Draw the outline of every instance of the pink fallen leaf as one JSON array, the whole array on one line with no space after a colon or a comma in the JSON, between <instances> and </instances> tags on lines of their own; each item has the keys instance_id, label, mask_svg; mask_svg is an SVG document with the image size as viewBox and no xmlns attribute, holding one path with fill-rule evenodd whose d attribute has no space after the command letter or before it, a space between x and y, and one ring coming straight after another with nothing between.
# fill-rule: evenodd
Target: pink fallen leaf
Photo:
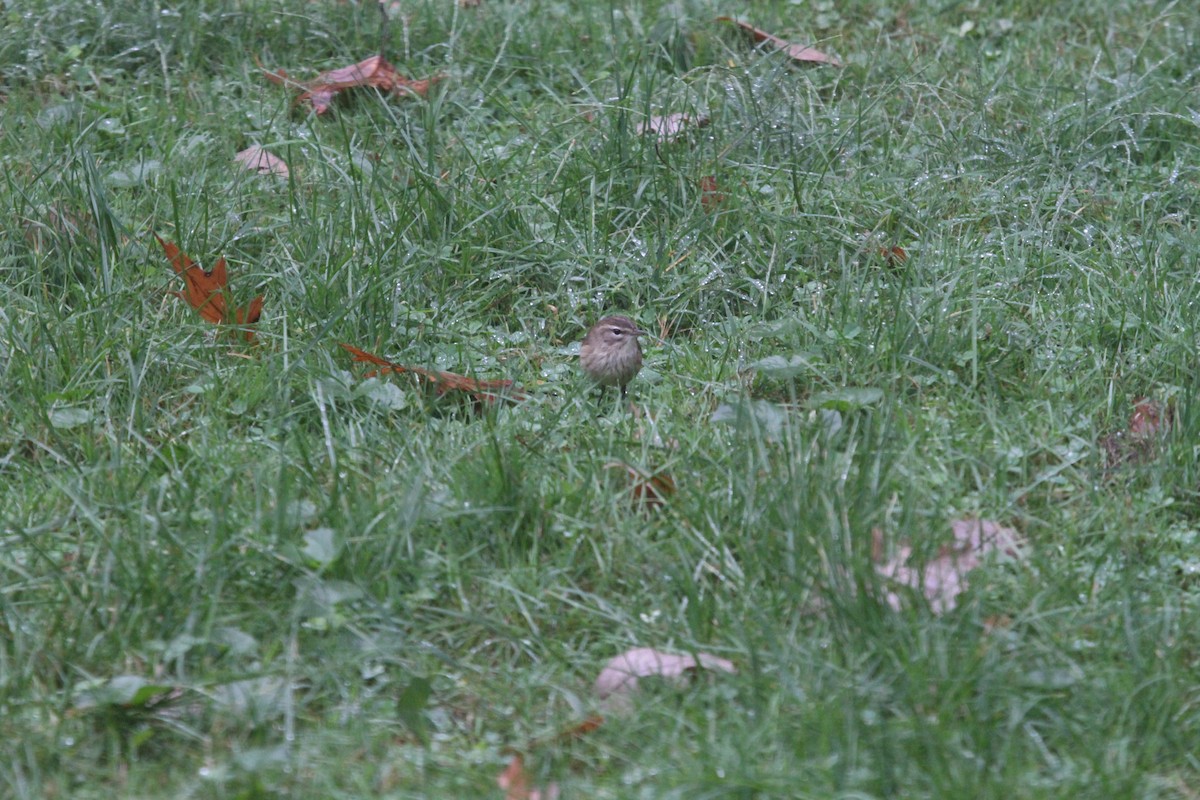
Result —
<instances>
[{"instance_id":1,"label":"pink fallen leaf","mask_svg":"<svg viewBox=\"0 0 1200 800\"><path fill-rule=\"evenodd\" d=\"M1015 530L989 520L963 519L951 522L953 542L940 548L937 556L922 566L914 566L909 563L914 549L909 545L900 546L891 560L876 565L877 573L888 582L908 587L922 594L928 601L934 613L940 614L955 608L958 596L968 587L967 574L982 564L989 554L996 553L1015 558L1021 558L1021 544L1019 535ZM872 556L877 561L881 561L885 549L882 531L872 530ZM900 593L886 588L886 602L895 610L901 610L902 602Z\"/></svg>"},{"instance_id":2,"label":"pink fallen leaf","mask_svg":"<svg viewBox=\"0 0 1200 800\"><path fill-rule=\"evenodd\" d=\"M369 87L403 96L425 96L432 84L438 80L437 76L418 80L410 79L399 74L393 65L380 55L374 55L352 65L324 72L309 82L296 82L284 71L271 72L263 69L267 78L273 82L288 85L303 90L297 101L310 103L318 115L329 110L335 96L344 90L362 87Z\"/></svg>"},{"instance_id":3,"label":"pink fallen leaf","mask_svg":"<svg viewBox=\"0 0 1200 800\"><path fill-rule=\"evenodd\" d=\"M674 113L668 115L652 116L638 125L637 132L643 135L649 133L655 134L660 142L673 143L682 137L689 127L703 128L709 124L709 117L701 115L697 117L683 113Z\"/></svg>"},{"instance_id":4,"label":"pink fallen leaf","mask_svg":"<svg viewBox=\"0 0 1200 800\"><path fill-rule=\"evenodd\" d=\"M252 145L235 155L235 160L243 165L246 169L255 171L261 174L278 176L286 178L289 174L289 169L284 161L258 145Z\"/></svg>"},{"instance_id":5,"label":"pink fallen leaf","mask_svg":"<svg viewBox=\"0 0 1200 800\"><path fill-rule=\"evenodd\" d=\"M695 655L663 653L652 648L634 648L611 659L600 672L594 686L597 696L602 700L611 700L617 706L628 705L629 698L637 689L639 679L647 677L660 677L670 680L677 680L686 674L700 668L736 674L736 667L730 661L705 653L699 653Z\"/></svg>"},{"instance_id":6,"label":"pink fallen leaf","mask_svg":"<svg viewBox=\"0 0 1200 800\"><path fill-rule=\"evenodd\" d=\"M729 16L718 16L716 21L730 22L751 35L755 42L765 42L784 52L792 60L803 63L815 63L826 64L837 67L844 66L837 58L810 47L793 43Z\"/></svg>"}]
</instances>

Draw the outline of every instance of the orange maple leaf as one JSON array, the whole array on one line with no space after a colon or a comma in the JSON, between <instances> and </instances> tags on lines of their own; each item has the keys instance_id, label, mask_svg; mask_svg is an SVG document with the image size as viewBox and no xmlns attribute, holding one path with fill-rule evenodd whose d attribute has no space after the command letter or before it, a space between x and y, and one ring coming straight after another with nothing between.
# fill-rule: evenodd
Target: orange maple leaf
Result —
<instances>
[{"instance_id":1,"label":"orange maple leaf","mask_svg":"<svg viewBox=\"0 0 1200 800\"><path fill-rule=\"evenodd\" d=\"M215 324L232 323L243 325L256 323L260 318L264 299L262 295L257 296L245 309L237 309L230 319L226 298L228 281L225 258L219 258L210 271L205 271L173 243L165 240L155 234L174 270L185 280L186 288L184 292L170 291L174 295L186 300L204 319ZM253 331L244 331L246 341L252 341L254 337Z\"/></svg>"}]
</instances>

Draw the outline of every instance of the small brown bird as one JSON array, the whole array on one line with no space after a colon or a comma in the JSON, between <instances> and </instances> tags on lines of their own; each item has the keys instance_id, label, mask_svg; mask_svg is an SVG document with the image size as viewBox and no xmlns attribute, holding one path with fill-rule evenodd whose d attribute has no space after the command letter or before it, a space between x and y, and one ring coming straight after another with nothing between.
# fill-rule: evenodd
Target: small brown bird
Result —
<instances>
[{"instance_id":1,"label":"small brown bird","mask_svg":"<svg viewBox=\"0 0 1200 800\"><path fill-rule=\"evenodd\" d=\"M642 368L642 353L637 337L647 334L638 328L632 320L623 316L609 316L601 319L589 330L580 348L580 360L583 371L592 379L602 386L618 385L623 399L626 395L626 386Z\"/></svg>"}]
</instances>

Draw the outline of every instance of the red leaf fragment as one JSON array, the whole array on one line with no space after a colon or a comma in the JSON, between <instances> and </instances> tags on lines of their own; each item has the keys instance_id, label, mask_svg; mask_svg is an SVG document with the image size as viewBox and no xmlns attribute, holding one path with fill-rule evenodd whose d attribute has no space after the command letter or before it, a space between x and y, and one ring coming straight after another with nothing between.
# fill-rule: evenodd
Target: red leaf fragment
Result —
<instances>
[{"instance_id":1,"label":"red leaf fragment","mask_svg":"<svg viewBox=\"0 0 1200 800\"><path fill-rule=\"evenodd\" d=\"M621 461L611 461L604 464L605 469L622 471L627 475L631 499L634 506L650 510L661 508L676 491L676 484L669 474L662 472L652 474Z\"/></svg>"},{"instance_id":2,"label":"red leaf fragment","mask_svg":"<svg viewBox=\"0 0 1200 800\"><path fill-rule=\"evenodd\" d=\"M291 79L285 71L271 72L263 69L267 78L273 82L287 85L304 90L296 102L309 102L318 114L325 113L330 107L335 96L340 92L351 88L370 87L400 95L411 95L424 97L433 83L439 80L438 76L416 80L404 77L397 72L394 66L380 55L374 55L352 65L320 73L315 79L307 82L298 82Z\"/></svg>"},{"instance_id":3,"label":"red leaf fragment","mask_svg":"<svg viewBox=\"0 0 1200 800\"><path fill-rule=\"evenodd\" d=\"M794 61L802 63L819 63L839 67L844 65L836 58L813 48L793 43L729 16L719 16L715 20L732 23L752 36L755 42L766 42L783 52Z\"/></svg>"},{"instance_id":4,"label":"red leaf fragment","mask_svg":"<svg viewBox=\"0 0 1200 800\"><path fill-rule=\"evenodd\" d=\"M880 254L888 266L893 268L901 265L907 262L908 258L907 252L901 247L897 245L889 248L885 247L880 247Z\"/></svg>"},{"instance_id":5,"label":"red leaf fragment","mask_svg":"<svg viewBox=\"0 0 1200 800\"><path fill-rule=\"evenodd\" d=\"M193 261L173 242L169 242L154 234L176 272L185 279L185 292L174 291L170 293L185 300L200 313L203 319L215 324L226 324L249 325L259 321L263 305L263 295L257 296L246 309L237 309L231 319L227 306L227 272L225 259L220 257L211 270L206 271ZM248 342L254 340L254 331L247 330L242 333Z\"/></svg>"},{"instance_id":6,"label":"red leaf fragment","mask_svg":"<svg viewBox=\"0 0 1200 800\"><path fill-rule=\"evenodd\" d=\"M246 169L255 171L260 174L273 175L286 178L290 174L285 161L258 145L252 145L235 155L235 160L243 165Z\"/></svg>"},{"instance_id":7,"label":"red leaf fragment","mask_svg":"<svg viewBox=\"0 0 1200 800\"><path fill-rule=\"evenodd\" d=\"M508 765L496 778L499 788L505 791L505 800L558 800L560 793L557 784L551 783L544 789L530 787L530 779L525 769L522 756L518 754L513 756Z\"/></svg>"},{"instance_id":8,"label":"red leaf fragment","mask_svg":"<svg viewBox=\"0 0 1200 800\"><path fill-rule=\"evenodd\" d=\"M603 725L604 721L603 717L599 715L591 715L583 720L583 721L560 732L557 738L561 742L581 737L596 730Z\"/></svg>"},{"instance_id":9,"label":"red leaf fragment","mask_svg":"<svg viewBox=\"0 0 1200 800\"><path fill-rule=\"evenodd\" d=\"M1100 443L1105 455L1106 466L1110 468L1126 463L1141 463L1152 460L1157 454L1158 440L1171 429L1173 422L1173 407L1143 396L1136 401L1126 430L1116 432L1102 438Z\"/></svg>"},{"instance_id":10,"label":"red leaf fragment","mask_svg":"<svg viewBox=\"0 0 1200 800\"><path fill-rule=\"evenodd\" d=\"M526 399L526 393L511 380L479 380L455 373L401 365L384 359L345 343L340 343L341 347L352 355L354 361L374 364L380 368L363 373L368 378L390 373L395 374L408 373L417 377L418 381L426 383L440 396L453 392L463 392L468 394L480 405L490 405L502 402L516 402Z\"/></svg>"},{"instance_id":11,"label":"red leaf fragment","mask_svg":"<svg viewBox=\"0 0 1200 800\"><path fill-rule=\"evenodd\" d=\"M920 567L911 566L909 562L914 550L909 544L899 547L894 557L885 563L880 563L886 550L882 530L872 530L872 557L876 562L876 572L887 581L917 590L928 600L931 609L938 615L956 607L957 597L968 587L967 574L982 564L985 557L992 553L998 553L1014 558L1021 558L1022 550L1019 534L1014 530L989 520L962 519L951 522L953 542L940 548L936 557ZM902 608L901 596L888 588L885 601L896 611Z\"/></svg>"},{"instance_id":12,"label":"red leaf fragment","mask_svg":"<svg viewBox=\"0 0 1200 800\"><path fill-rule=\"evenodd\" d=\"M725 202L726 198L725 194L720 191L715 176L709 175L701 178L699 182L700 193L700 202L704 211L710 213L714 212L716 208Z\"/></svg>"},{"instance_id":13,"label":"red leaf fragment","mask_svg":"<svg viewBox=\"0 0 1200 800\"><path fill-rule=\"evenodd\" d=\"M1163 405L1149 398L1142 397L1136 402L1129 422L1129 432L1131 436L1141 438L1148 438L1156 436L1161 432L1168 430L1170 426L1170 420Z\"/></svg>"}]
</instances>

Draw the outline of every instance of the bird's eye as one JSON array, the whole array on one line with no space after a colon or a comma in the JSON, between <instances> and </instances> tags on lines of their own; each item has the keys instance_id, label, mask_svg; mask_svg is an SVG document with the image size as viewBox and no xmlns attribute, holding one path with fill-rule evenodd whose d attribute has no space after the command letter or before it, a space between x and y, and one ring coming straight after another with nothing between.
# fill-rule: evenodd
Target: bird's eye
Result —
<instances>
[{"instance_id":1,"label":"bird's eye","mask_svg":"<svg viewBox=\"0 0 1200 800\"><path fill-rule=\"evenodd\" d=\"M613 334L618 336L622 334L623 333L622 329L618 328L612 328L611 330Z\"/></svg>"}]
</instances>

